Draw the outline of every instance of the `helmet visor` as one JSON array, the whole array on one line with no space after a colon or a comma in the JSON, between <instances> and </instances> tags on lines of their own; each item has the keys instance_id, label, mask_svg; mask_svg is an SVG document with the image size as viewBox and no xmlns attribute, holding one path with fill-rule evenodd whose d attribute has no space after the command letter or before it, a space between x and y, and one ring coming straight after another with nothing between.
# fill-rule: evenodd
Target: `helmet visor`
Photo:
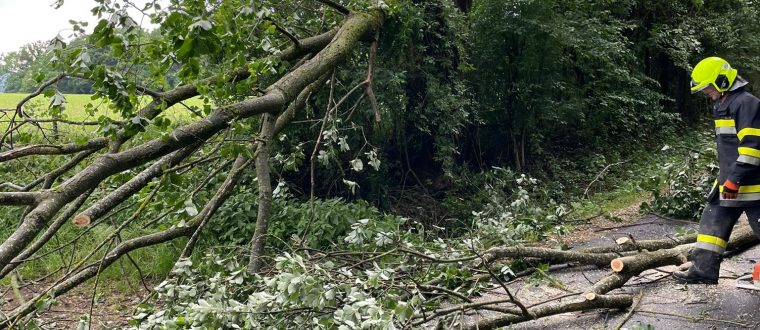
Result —
<instances>
[{"instance_id":1,"label":"helmet visor","mask_svg":"<svg viewBox=\"0 0 760 330\"><path fill-rule=\"evenodd\" d=\"M707 81L702 82L698 82L694 80L691 80L690 86L691 92L692 94L697 93L701 91L706 88L709 84L709 82Z\"/></svg>"}]
</instances>

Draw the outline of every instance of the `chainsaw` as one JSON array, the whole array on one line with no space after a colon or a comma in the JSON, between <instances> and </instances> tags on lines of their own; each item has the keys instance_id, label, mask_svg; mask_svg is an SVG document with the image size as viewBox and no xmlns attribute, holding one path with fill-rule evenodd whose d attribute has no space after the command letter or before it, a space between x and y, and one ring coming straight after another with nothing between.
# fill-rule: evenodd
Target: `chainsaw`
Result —
<instances>
[{"instance_id":1,"label":"chainsaw","mask_svg":"<svg viewBox=\"0 0 760 330\"><path fill-rule=\"evenodd\" d=\"M753 290L760 291L760 261L754 265L752 274L744 275L736 279L735 285L737 288Z\"/></svg>"}]
</instances>

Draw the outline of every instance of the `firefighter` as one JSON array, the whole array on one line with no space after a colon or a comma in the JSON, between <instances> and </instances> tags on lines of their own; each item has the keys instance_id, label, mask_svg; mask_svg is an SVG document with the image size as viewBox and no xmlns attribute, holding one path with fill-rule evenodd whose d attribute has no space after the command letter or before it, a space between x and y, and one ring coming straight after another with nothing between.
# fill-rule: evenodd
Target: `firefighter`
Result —
<instances>
[{"instance_id":1,"label":"firefighter","mask_svg":"<svg viewBox=\"0 0 760 330\"><path fill-rule=\"evenodd\" d=\"M707 204L702 215L696 244L691 256L692 266L686 271L673 273L674 279L680 283L718 284L720 263L733 227L742 213L746 213L751 227L756 235L760 235L760 100L745 90L747 83L727 61L718 57L708 57L699 62L692 71L691 93L703 92L713 101L713 116L715 127L719 167L719 174L707 198Z\"/></svg>"}]
</instances>

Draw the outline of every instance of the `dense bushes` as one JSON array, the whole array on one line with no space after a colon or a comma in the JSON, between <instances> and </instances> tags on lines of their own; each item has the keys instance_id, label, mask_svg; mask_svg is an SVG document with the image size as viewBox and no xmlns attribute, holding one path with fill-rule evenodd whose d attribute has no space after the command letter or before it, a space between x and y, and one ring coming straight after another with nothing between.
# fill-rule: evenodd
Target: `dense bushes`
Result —
<instances>
[{"instance_id":1,"label":"dense bushes","mask_svg":"<svg viewBox=\"0 0 760 330\"><path fill-rule=\"evenodd\" d=\"M718 175L717 154L711 134L703 134L695 137L695 141L688 140L685 145L682 141L674 146L664 145L663 152L673 153L668 162L659 165L663 167L658 174L645 179L641 183L641 188L651 193L653 197L651 203L642 204L642 212L652 211L672 217L698 220L705 205L706 197Z\"/></svg>"}]
</instances>

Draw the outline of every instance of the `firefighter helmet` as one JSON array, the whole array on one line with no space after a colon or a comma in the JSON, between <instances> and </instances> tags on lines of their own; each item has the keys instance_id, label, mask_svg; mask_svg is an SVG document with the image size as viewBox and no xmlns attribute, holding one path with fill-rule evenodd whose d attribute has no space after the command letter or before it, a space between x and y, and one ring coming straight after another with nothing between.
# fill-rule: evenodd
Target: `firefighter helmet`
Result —
<instances>
[{"instance_id":1,"label":"firefighter helmet","mask_svg":"<svg viewBox=\"0 0 760 330\"><path fill-rule=\"evenodd\" d=\"M734 82L738 74L736 69L732 69L729 63L724 59L717 57L708 57L699 62L694 68L691 74L691 92L695 93L704 89L709 85L713 85L715 89L722 93L728 91Z\"/></svg>"}]
</instances>

